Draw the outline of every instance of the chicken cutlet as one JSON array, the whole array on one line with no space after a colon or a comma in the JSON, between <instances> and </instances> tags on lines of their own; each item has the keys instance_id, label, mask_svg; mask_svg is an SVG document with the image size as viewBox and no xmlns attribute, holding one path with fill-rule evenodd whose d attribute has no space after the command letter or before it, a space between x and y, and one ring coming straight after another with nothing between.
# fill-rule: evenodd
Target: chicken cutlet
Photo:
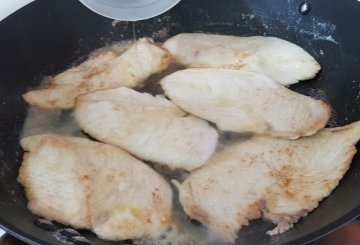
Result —
<instances>
[{"instance_id":1,"label":"chicken cutlet","mask_svg":"<svg viewBox=\"0 0 360 245\"><path fill-rule=\"evenodd\" d=\"M302 136L312 135L325 126L330 116L330 107L324 102L320 100L316 100L292 91L280 85L264 75L251 72L227 69L201 68L188 68L190 69L181 70L167 76L161 80L161 84L167 96L177 105L184 110L192 114L212 122L216 124L220 130L244 133L252 133L292 139Z\"/></svg>"},{"instance_id":2,"label":"chicken cutlet","mask_svg":"<svg viewBox=\"0 0 360 245\"><path fill-rule=\"evenodd\" d=\"M122 87L128 87L132 88L140 85L151 75L162 71L167 68L170 58L169 52L153 44L146 39L140 39L119 56L113 51L104 51L96 53L83 63L76 67L68 69L52 78L49 86L46 89L32 90L23 95L25 101L34 107L42 109L70 109L74 107L75 99L78 95L84 94L98 90Z\"/></svg>"},{"instance_id":3,"label":"chicken cutlet","mask_svg":"<svg viewBox=\"0 0 360 245\"><path fill-rule=\"evenodd\" d=\"M279 38L258 36L246 37L241 37L222 35L191 33L183 33L168 39L162 46L171 52L175 62L187 67L202 68L224 68L239 69L245 71L250 71L264 74L283 85L288 85L296 83L301 80L311 79L317 74L320 69L319 63L308 53L300 47L292 43Z\"/></svg>"},{"instance_id":4,"label":"chicken cutlet","mask_svg":"<svg viewBox=\"0 0 360 245\"><path fill-rule=\"evenodd\" d=\"M201 168L193 172L182 184L178 184L180 201L187 215L191 218L197 220L221 236L229 242L234 243L238 233L242 226L247 225L249 220L258 218L262 216L276 224L276 228L267 233L271 235L279 234L291 228L300 219L316 208L321 200L328 196L337 185L349 168L352 159L356 152L355 145L360 137L360 121L344 127L321 130L315 135L294 140L289 140L260 136L254 136L248 140L234 143L229 145L222 151L218 152Z\"/></svg>"},{"instance_id":5,"label":"chicken cutlet","mask_svg":"<svg viewBox=\"0 0 360 245\"><path fill-rule=\"evenodd\" d=\"M101 238L111 240L119 240L141 238L157 237L168 228L171 222L172 191L169 185L163 178L147 165L115 146L94 142L84 138L68 137L50 134L25 137L21 141L21 145L26 152L23 160L18 179L25 189L26 195L29 201L28 208L35 214L77 228L91 229Z\"/></svg>"},{"instance_id":6,"label":"chicken cutlet","mask_svg":"<svg viewBox=\"0 0 360 245\"><path fill-rule=\"evenodd\" d=\"M117 89L99 91L82 96L78 98L75 109L75 117L82 129L91 136L101 141L119 146L134 155L142 159L168 166L172 169L181 168L189 171L203 165L209 158L216 148L218 136L217 131L205 121L196 117L187 114L163 96L155 96L145 93L141 93L128 88L119 88Z\"/></svg>"}]
</instances>

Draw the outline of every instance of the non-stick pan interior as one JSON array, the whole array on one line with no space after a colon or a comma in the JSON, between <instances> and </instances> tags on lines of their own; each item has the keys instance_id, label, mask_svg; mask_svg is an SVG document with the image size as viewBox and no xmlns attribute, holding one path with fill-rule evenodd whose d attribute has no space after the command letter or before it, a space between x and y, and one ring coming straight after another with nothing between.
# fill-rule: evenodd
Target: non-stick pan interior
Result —
<instances>
[{"instance_id":1,"label":"non-stick pan interior","mask_svg":"<svg viewBox=\"0 0 360 245\"><path fill-rule=\"evenodd\" d=\"M147 36L159 41L181 32L203 32L229 34L242 36L259 35L276 36L293 42L303 47L315 57L322 66L322 70L316 79L299 83L290 88L301 93L326 100L333 108L333 115L329 123L330 127L344 125L360 119L360 34L356 29L356 25L360 20L360 2L353 0L323 0L311 1L311 12L303 16L297 11L301 1L290 0L284 1L256 0L227 0L223 1L209 0L184 0L169 12L155 18L133 24L122 21L113 27L112 20L96 15L76 1L52 0L37 0L0 23L0 218L0 224L9 232L30 243L61 244L52 234L34 225L36 218L26 208L26 200L22 189L16 180L23 153L18 143L27 108L21 97L22 93L38 84L44 75L54 74L64 70L87 55L90 51L115 41ZM291 230L281 235L272 237L265 235L265 231L273 225L262 221L255 221L240 231L238 244L298 244L307 242L332 230L360 213L360 156L355 156L350 170L330 197L323 201L318 209L302 220ZM91 232L79 231L96 245L108 243L97 238Z\"/></svg>"}]
</instances>

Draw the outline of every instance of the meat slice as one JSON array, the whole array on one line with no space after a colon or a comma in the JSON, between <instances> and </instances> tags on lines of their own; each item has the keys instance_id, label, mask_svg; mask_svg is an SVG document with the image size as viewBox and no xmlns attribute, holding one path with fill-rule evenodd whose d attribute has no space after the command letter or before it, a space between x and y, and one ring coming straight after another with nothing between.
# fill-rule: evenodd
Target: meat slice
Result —
<instances>
[{"instance_id":1,"label":"meat slice","mask_svg":"<svg viewBox=\"0 0 360 245\"><path fill-rule=\"evenodd\" d=\"M213 153L217 144L218 135L215 129L206 122L196 117L187 115L170 101L162 96L155 96L145 93L141 93L128 88L120 88L116 89L100 91L92 93L79 97L75 109L75 116L81 128L87 133L93 137L101 141L119 146L139 158L169 166L171 169L180 168L190 171L203 165Z\"/></svg>"},{"instance_id":2,"label":"meat slice","mask_svg":"<svg viewBox=\"0 0 360 245\"><path fill-rule=\"evenodd\" d=\"M316 100L292 91L278 84L269 78L261 74L236 70L226 69L202 68L192 68L179 71L169 75L162 80L161 84L166 94L173 102L186 111L216 124L220 130L239 132L243 133L247 132L277 137L290 138L312 135L325 126L330 116L330 107L324 102L320 100Z\"/></svg>"},{"instance_id":3,"label":"meat slice","mask_svg":"<svg viewBox=\"0 0 360 245\"><path fill-rule=\"evenodd\" d=\"M290 143L283 142L279 143L278 152L288 156L288 162L281 171L275 173L276 180L277 184L268 188L267 192L263 199L263 205L262 209L265 218L270 220L278 226L267 233L273 235L279 234L293 227L293 224L313 210L318 207L320 201L331 194L349 168L353 157L357 151L355 145L360 140L360 121L347 126L330 129L324 129L314 136L307 138L302 138ZM270 141L267 145L271 145Z\"/></svg>"},{"instance_id":4,"label":"meat slice","mask_svg":"<svg viewBox=\"0 0 360 245\"><path fill-rule=\"evenodd\" d=\"M170 186L163 178L148 166L117 147L80 138L59 136L50 134L31 136L21 139L21 146L26 150L18 179L25 188L26 194L29 201L28 208L35 214L77 228L92 229L99 237L110 240L117 240L154 237L158 236L167 229L171 221L172 193Z\"/></svg>"},{"instance_id":5,"label":"meat slice","mask_svg":"<svg viewBox=\"0 0 360 245\"><path fill-rule=\"evenodd\" d=\"M267 233L271 235L279 234L289 229L301 218L316 208L321 200L330 194L350 167L350 163L356 151L355 145L360 137L360 121L347 126L333 129L324 129L315 135L295 140L288 140L259 136L255 136L246 141L242 141L228 145L221 151L217 153L201 168L193 172L179 187L179 195L180 201L187 215L194 219L198 220L229 242L234 243L238 232L242 226L247 225L249 220L264 216L278 226Z\"/></svg>"},{"instance_id":6,"label":"meat slice","mask_svg":"<svg viewBox=\"0 0 360 245\"><path fill-rule=\"evenodd\" d=\"M156 46L145 39L140 39L127 50L119 56L113 51L104 51L96 53L86 61L78 66L70 69L53 77L49 86L44 89L34 90L30 91L23 95L26 102L35 107L42 109L70 109L74 106L75 98L79 95L98 90L115 88L120 87L135 87L142 84L150 75L157 73L165 69L169 63L170 57L169 53L165 50Z\"/></svg>"},{"instance_id":7,"label":"meat slice","mask_svg":"<svg viewBox=\"0 0 360 245\"><path fill-rule=\"evenodd\" d=\"M203 67L216 68L226 68L237 69L265 74L282 85L288 85L296 83L300 80L306 80L314 77L320 69L320 65L313 57L300 47L290 42L278 38L272 37L255 36L251 37L241 37L221 35L192 33L183 33L171 38L164 43L163 47L169 50L176 62L187 67L194 67L199 68Z\"/></svg>"}]
</instances>

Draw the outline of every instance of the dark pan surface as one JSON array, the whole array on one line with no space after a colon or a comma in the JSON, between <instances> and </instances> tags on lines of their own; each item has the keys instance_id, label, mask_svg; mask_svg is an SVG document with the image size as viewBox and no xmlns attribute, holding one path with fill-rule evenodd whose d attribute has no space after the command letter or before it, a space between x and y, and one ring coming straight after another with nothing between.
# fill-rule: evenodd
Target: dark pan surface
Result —
<instances>
[{"instance_id":1,"label":"dark pan surface","mask_svg":"<svg viewBox=\"0 0 360 245\"><path fill-rule=\"evenodd\" d=\"M21 187L16 180L22 156L22 152L18 142L27 107L20 97L26 90L37 85L44 75L57 73L65 69L91 51L113 41L128 39L133 37L133 26L128 23L121 23L114 28L111 24L112 20L96 15L76 1L70 0L37 0L0 23L0 217L0 225L10 233L30 243L37 244L63 244L54 238L52 232L46 232L33 224L36 218L27 211L26 200ZM138 37L145 36L153 37L158 41L181 32L205 32L229 34L244 36L255 35L270 35L286 39L300 45L313 55L322 64L322 71L317 78L312 81L299 83L291 88L302 93L327 100L335 110L329 126L341 126L360 119L360 33L355 25L360 22L360 2L353 0L319 0L311 2L312 10L308 15L299 15L298 6L302 1L288 0L275 1L265 0L183 0L177 7L162 16L136 23L135 32ZM354 159L350 170L330 197L323 201L319 208L289 231L279 236L271 237L265 235L265 231L273 225L260 221L254 221L239 234L238 244L301 244L312 240L332 230L360 214L360 158L358 154ZM108 244L87 231L80 232L95 244Z\"/></svg>"}]
</instances>

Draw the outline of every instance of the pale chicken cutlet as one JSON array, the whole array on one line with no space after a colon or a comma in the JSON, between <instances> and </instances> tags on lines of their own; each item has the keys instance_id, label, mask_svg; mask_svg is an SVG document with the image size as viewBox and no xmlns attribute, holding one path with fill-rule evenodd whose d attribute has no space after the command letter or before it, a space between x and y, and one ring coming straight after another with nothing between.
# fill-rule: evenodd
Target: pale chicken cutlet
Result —
<instances>
[{"instance_id":1,"label":"pale chicken cutlet","mask_svg":"<svg viewBox=\"0 0 360 245\"><path fill-rule=\"evenodd\" d=\"M34 107L42 109L70 109L74 107L75 99L78 95L84 94L98 90L122 87L128 87L132 88L140 85L150 76L167 68L170 58L169 53L165 50L156 46L146 39L141 39L136 42L127 50L118 56L114 51L100 51L93 55L86 61L78 66L67 70L51 78L51 83L47 88L30 91L23 95L25 101Z\"/></svg>"},{"instance_id":2,"label":"pale chicken cutlet","mask_svg":"<svg viewBox=\"0 0 360 245\"><path fill-rule=\"evenodd\" d=\"M177 105L181 108L186 111L216 124L220 130L227 131L232 131L242 133L252 133L292 139L304 136L312 135L325 126L330 116L331 109L326 103L320 100L316 100L298 93L292 91L275 82L271 79L264 75L251 72L227 69L201 68L191 68L178 71L167 76L161 80L161 84L167 96Z\"/></svg>"},{"instance_id":3,"label":"pale chicken cutlet","mask_svg":"<svg viewBox=\"0 0 360 245\"><path fill-rule=\"evenodd\" d=\"M68 137L48 134L25 137L21 141L21 145L26 152L23 160L18 179L25 189L26 195L29 201L28 207L32 213L77 228L90 229L101 238L109 240L117 240L158 237L168 228L171 222L172 191L169 185L163 178L147 165L115 146L94 142L84 138Z\"/></svg>"},{"instance_id":4,"label":"pale chicken cutlet","mask_svg":"<svg viewBox=\"0 0 360 245\"><path fill-rule=\"evenodd\" d=\"M199 221L229 242L234 243L238 233L242 226L247 225L249 220L258 218L262 216L276 224L276 228L267 233L273 235L282 233L293 227L294 223L316 208L321 200L329 195L338 184L350 166L351 161L356 152L355 145L360 138L360 121L347 126L331 129L323 129L315 135L294 140L288 140L259 136L255 136L247 140L234 143L227 146L224 150L217 153L211 158L205 166L192 173L182 184L178 184L180 201L187 215L191 218Z\"/></svg>"},{"instance_id":5,"label":"pale chicken cutlet","mask_svg":"<svg viewBox=\"0 0 360 245\"><path fill-rule=\"evenodd\" d=\"M319 63L308 53L300 47L290 42L274 37L265 37L261 36L243 37L197 33L182 33L169 39L164 43L163 47L169 50L175 62L187 67L202 68L224 68L239 69L245 71L250 71L266 75L275 81L283 85L288 85L296 83L301 80L306 80L314 77L320 69Z\"/></svg>"},{"instance_id":6,"label":"pale chicken cutlet","mask_svg":"<svg viewBox=\"0 0 360 245\"><path fill-rule=\"evenodd\" d=\"M75 116L81 128L87 133L93 137L101 141L119 146L134 155L140 158L167 166L172 169L181 168L189 171L203 165L214 152L217 144L218 132L205 121L196 117L187 114L163 96L155 96L145 93L141 93L128 88L119 88L117 89L100 91L81 96L78 98L75 109Z\"/></svg>"}]
</instances>

